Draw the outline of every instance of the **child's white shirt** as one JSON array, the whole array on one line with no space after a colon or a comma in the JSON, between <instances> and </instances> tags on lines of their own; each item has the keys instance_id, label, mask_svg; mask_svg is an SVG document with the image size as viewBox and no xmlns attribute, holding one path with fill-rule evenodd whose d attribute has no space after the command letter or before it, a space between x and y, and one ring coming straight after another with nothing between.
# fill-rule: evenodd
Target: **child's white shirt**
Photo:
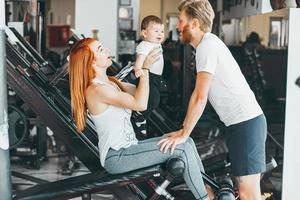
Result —
<instances>
[{"instance_id":1,"label":"child's white shirt","mask_svg":"<svg viewBox=\"0 0 300 200\"><path fill-rule=\"evenodd\" d=\"M145 41L143 41L137 46L136 51L137 55L138 54L147 56L150 52L151 50L159 48L161 51L162 53L162 45L160 44L153 43ZM161 55L158 61L153 64L150 68L150 72L158 75L162 75L164 64L164 60L162 55Z\"/></svg>"}]
</instances>

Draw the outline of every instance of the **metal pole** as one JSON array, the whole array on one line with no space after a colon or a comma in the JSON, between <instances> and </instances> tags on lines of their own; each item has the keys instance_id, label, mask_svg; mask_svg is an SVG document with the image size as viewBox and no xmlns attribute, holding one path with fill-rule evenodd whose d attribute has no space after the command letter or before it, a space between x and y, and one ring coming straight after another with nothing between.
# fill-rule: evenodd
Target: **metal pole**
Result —
<instances>
[{"instance_id":1,"label":"metal pole","mask_svg":"<svg viewBox=\"0 0 300 200\"><path fill-rule=\"evenodd\" d=\"M9 149L8 130L8 126L7 103L7 88L5 60L5 34L4 30L5 22L5 1L0 0L0 179L1 177L0 185L0 189L1 199L11 200L12 196L11 188L11 177L10 164Z\"/></svg>"}]
</instances>

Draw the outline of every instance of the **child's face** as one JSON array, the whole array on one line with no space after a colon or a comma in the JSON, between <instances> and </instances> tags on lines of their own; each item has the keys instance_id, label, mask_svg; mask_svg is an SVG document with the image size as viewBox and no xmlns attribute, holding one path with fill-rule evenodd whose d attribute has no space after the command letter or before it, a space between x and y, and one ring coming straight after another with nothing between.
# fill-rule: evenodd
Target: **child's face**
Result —
<instances>
[{"instance_id":1,"label":"child's face","mask_svg":"<svg viewBox=\"0 0 300 200\"><path fill-rule=\"evenodd\" d=\"M152 43L157 43L159 44L163 42L164 38L164 25L155 23L151 22L153 23L150 23L146 29L147 30L143 30L142 32L144 39L145 40Z\"/></svg>"}]
</instances>

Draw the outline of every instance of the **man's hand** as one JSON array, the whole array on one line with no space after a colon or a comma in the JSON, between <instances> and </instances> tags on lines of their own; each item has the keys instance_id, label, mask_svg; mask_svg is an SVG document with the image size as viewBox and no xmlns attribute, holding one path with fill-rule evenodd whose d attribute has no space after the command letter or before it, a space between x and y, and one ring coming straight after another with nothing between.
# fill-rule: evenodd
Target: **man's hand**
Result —
<instances>
[{"instance_id":1,"label":"man's hand","mask_svg":"<svg viewBox=\"0 0 300 200\"><path fill-rule=\"evenodd\" d=\"M186 142L186 141L188 137L183 135L182 129L180 129L180 130L166 134L164 134L168 137L164 138L158 142L158 145L160 145L160 151L164 153L168 153L167 152L169 148L171 149L171 153L172 155L176 147L176 145Z\"/></svg>"}]
</instances>

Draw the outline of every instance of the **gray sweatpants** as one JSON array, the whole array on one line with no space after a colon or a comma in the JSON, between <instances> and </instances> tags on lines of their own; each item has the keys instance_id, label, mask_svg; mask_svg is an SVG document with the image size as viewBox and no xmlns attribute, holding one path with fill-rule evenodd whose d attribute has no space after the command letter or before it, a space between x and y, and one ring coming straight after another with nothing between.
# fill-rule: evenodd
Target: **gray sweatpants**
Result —
<instances>
[{"instance_id":1,"label":"gray sweatpants","mask_svg":"<svg viewBox=\"0 0 300 200\"><path fill-rule=\"evenodd\" d=\"M132 145L127 148L123 148L117 151L112 149L110 149L106 157L105 163L104 167L108 173L115 174L122 173L146 167L166 162L170 157L178 156L182 158L185 163L185 169L183 177L187 185L192 192L196 199L208 199L208 195L202 178L201 171L204 171L203 165L200 158L198 153L194 142L192 138L188 138L186 142L182 144L177 145L173 155L170 154L170 152L164 154L159 150L159 146L156 144L164 137L158 137L140 141L139 141L137 145Z\"/></svg>"}]
</instances>

